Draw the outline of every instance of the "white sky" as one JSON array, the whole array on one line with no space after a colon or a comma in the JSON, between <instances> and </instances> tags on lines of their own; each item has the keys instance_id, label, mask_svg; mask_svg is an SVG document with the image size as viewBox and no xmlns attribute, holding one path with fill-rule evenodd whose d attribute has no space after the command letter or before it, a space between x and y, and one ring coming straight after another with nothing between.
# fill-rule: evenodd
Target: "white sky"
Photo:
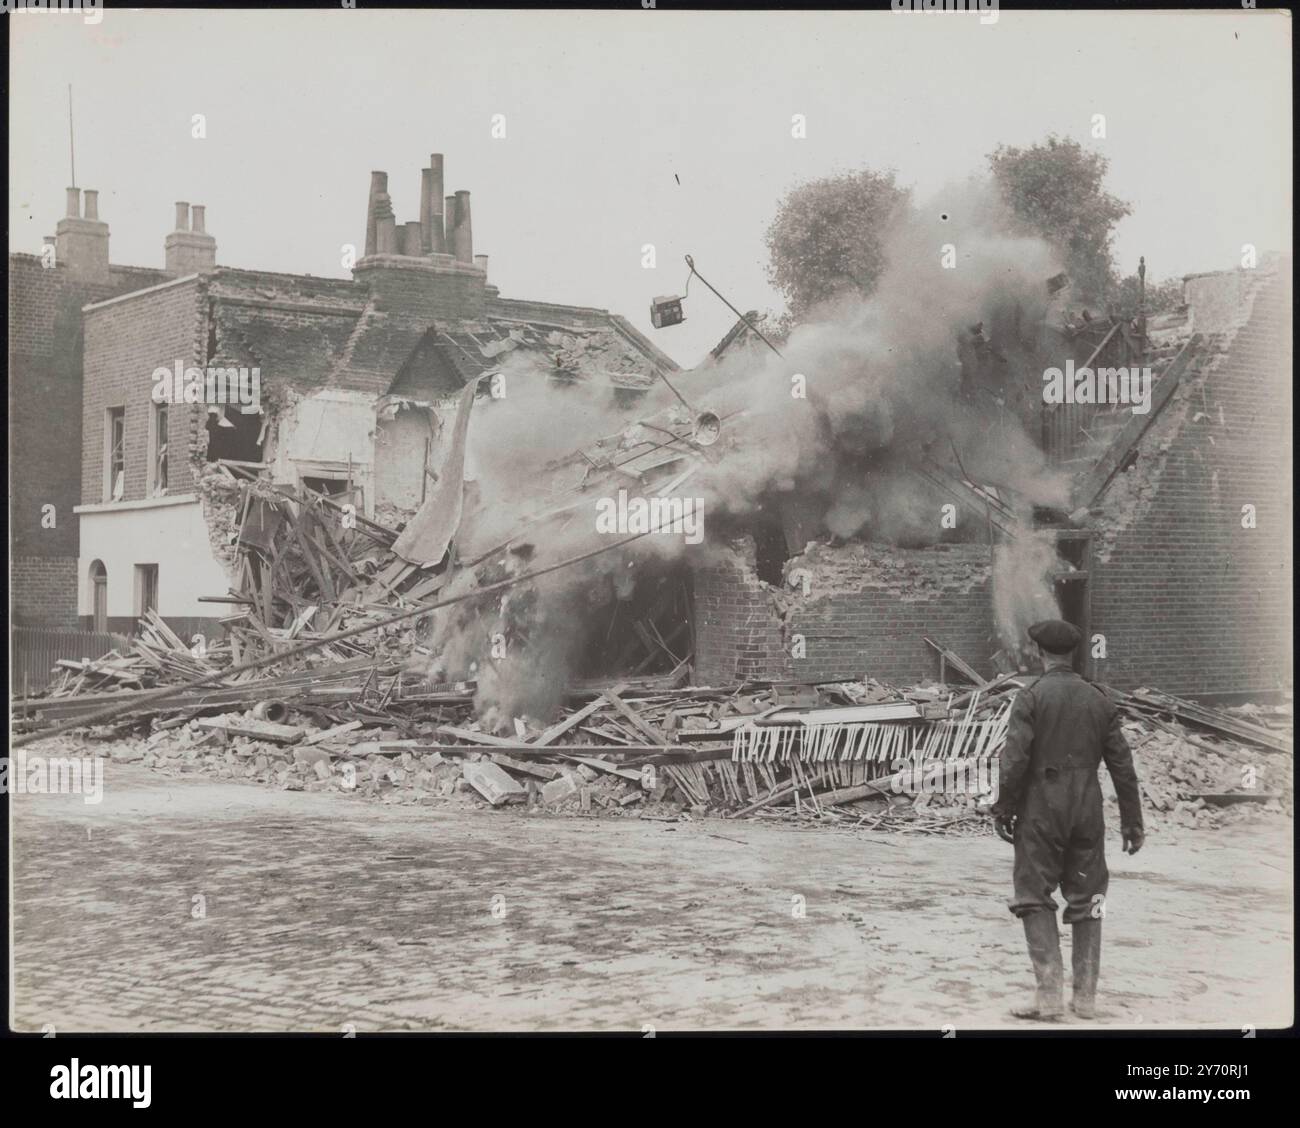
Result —
<instances>
[{"instance_id":1,"label":"white sky","mask_svg":"<svg viewBox=\"0 0 1300 1128\"><path fill-rule=\"evenodd\" d=\"M765 279L763 233L782 194L795 183L837 171L892 167L924 197L982 167L996 144L1027 145L1056 130L1104 153L1111 162L1108 188L1135 208L1118 230L1117 253L1126 273L1143 253L1154 278L1237 266L1243 242L1276 251L1291 245L1290 18L1276 13L1002 13L991 27L966 13L391 12L393 11L105 11L97 27L72 14L17 14L11 18L10 249L35 253L60 216L69 178L66 86L75 85L77 184L98 189L114 263L160 267L176 199L205 204L221 265L341 277L340 245L362 244L370 169L386 169L398 221L418 218L420 171L432 151L446 154L446 189L472 192L475 252L491 255L489 278L505 296L596 305L624 314L682 364L693 364L731 326L734 317L696 282L684 325L657 332L648 326L651 296L682 291L685 255L742 310L780 305ZM657 246L658 269L640 266L645 242ZM794 113L807 116L807 139L790 137ZM1094 113L1106 114L1106 140L1089 135ZM207 139L190 137L195 113L207 115ZM506 139L490 137L493 114L506 115Z\"/></svg>"}]
</instances>

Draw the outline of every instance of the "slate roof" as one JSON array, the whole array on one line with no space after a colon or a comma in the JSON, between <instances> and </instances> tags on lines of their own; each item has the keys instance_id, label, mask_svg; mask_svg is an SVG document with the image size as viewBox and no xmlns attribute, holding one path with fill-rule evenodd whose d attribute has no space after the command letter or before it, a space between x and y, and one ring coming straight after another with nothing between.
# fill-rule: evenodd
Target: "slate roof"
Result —
<instances>
[{"instance_id":1,"label":"slate roof","mask_svg":"<svg viewBox=\"0 0 1300 1128\"><path fill-rule=\"evenodd\" d=\"M260 365L264 385L286 382L300 389L330 386L379 395L391 392L438 399L455 394L468 380L496 369L510 352L526 350L559 382L592 381L636 393L652 387L659 371L676 371L678 366L622 318L600 309L488 298L479 317L435 321L379 310L364 286L354 281L221 268L206 279L210 316L210 364Z\"/></svg>"}]
</instances>

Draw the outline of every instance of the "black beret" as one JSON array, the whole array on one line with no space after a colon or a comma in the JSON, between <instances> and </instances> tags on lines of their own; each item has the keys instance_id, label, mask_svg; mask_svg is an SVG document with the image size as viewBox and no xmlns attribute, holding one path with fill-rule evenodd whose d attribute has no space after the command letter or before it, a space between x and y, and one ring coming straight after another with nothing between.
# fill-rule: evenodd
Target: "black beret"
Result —
<instances>
[{"instance_id":1,"label":"black beret","mask_svg":"<svg viewBox=\"0 0 1300 1128\"><path fill-rule=\"evenodd\" d=\"M1062 620L1055 619L1037 622L1028 628L1028 636L1046 651L1055 654L1068 654L1076 648L1082 637L1078 629L1071 624Z\"/></svg>"}]
</instances>

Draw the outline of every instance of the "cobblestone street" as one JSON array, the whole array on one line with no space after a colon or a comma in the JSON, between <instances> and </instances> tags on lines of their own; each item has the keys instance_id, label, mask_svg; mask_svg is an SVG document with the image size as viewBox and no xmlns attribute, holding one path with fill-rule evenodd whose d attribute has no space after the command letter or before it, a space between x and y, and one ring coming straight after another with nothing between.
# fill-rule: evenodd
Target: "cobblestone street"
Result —
<instances>
[{"instance_id":1,"label":"cobblestone street","mask_svg":"<svg viewBox=\"0 0 1300 1128\"><path fill-rule=\"evenodd\" d=\"M14 795L14 1026L21 1030L180 1031L559 1029L629 1030L900 1027L1007 1026L1006 1008L1031 986L1021 930L1007 910L1011 850L994 838L881 835L711 819L678 823L391 807L346 796L269 790L245 784L158 774L141 767L108 762L103 803L86 805L79 796ZM1279 820L1150 843L1136 859L1120 855L1115 833L1100 1001L1116 1024L1266 1026L1290 1023L1290 822Z\"/></svg>"}]
</instances>

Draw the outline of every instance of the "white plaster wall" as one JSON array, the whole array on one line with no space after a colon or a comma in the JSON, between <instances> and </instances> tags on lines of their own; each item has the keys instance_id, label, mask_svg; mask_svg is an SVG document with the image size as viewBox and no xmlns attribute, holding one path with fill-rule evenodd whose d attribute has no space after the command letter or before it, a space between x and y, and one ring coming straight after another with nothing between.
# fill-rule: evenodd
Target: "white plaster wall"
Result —
<instances>
[{"instance_id":1,"label":"white plaster wall","mask_svg":"<svg viewBox=\"0 0 1300 1128\"><path fill-rule=\"evenodd\" d=\"M408 508L418 507L424 495L426 443L430 449L429 461L434 462L437 437L431 426L430 413L424 409L400 409L393 418L381 418L378 423L375 451L375 471L376 501Z\"/></svg>"},{"instance_id":2,"label":"white plaster wall","mask_svg":"<svg viewBox=\"0 0 1300 1128\"><path fill-rule=\"evenodd\" d=\"M100 559L107 571L108 616L113 617L135 615L135 564L158 564L158 612L164 616L210 617L229 612L222 605L198 603L198 596L225 595L231 581L212 553L200 504L197 499L145 507L115 507L107 512L96 506L80 507L80 552L78 572L78 607L80 616L93 614L90 569L92 562Z\"/></svg>"},{"instance_id":3,"label":"white plaster wall","mask_svg":"<svg viewBox=\"0 0 1300 1128\"><path fill-rule=\"evenodd\" d=\"M293 425L284 444L286 457L295 461L334 462L373 463L375 420L375 397L338 389L327 389L299 400L295 406Z\"/></svg>"}]
</instances>

